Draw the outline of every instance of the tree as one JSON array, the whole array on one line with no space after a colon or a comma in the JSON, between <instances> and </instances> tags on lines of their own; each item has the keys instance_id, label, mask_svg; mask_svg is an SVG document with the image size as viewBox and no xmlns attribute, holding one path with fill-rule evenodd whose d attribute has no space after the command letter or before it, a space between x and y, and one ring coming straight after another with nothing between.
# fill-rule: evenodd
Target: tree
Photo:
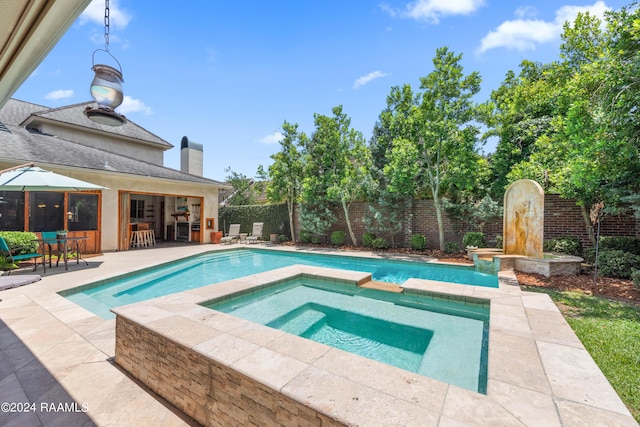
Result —
<instances>
[{"instance_id":1,"label":"tree","mask_svg":"<svg viewBox=\"0 0 640 427\"><path fill-rule=\"evenodd\" d=\"M370 158L362 133L349 127L351 120L342 110L342 105L332 108L333 117L316 114L314 116L315 131L305 145L305 165L303 185L303 193L304 210L301 209L301 219L312 228L315 234L324 234L331 224L329 220L335 222L335 216L327 214L326 209L331 205L340 205L343 210L349 234L353 244L358 244L350 222L349 209L353 202L363 197L370 163ZM312 213L327 220L319 222L318 218L311 221L312 216L306 213Z\"/></svg>"},{"instance_id":2,"label":"tree","mask_svg":"<svg viewBox=\"0 0 640 427\"><path fill-rule=\"evenodd\" d=\"M289 218L291 237L295 243L296 237L293 216L295 206L299 200L302 183L303 162L301 153L297 147L306 145L307 137L303 132L298 132L298 124L291 124L285 121L282 126L284 136L280 142L281 148L279 152L270 157L275 161L268 167L268 182L266 190L266 195L268 200L275 203L279 203L283 201L287 204ZM259 171L259 175L265 175L261 165Z\"/></svg>"},{"instance_id":3,"label":"tree","mask_svg":"<svg viewBox=\"0 0 640 427\"><path fill-rule=\"evenodd\" d=\"M508 175L514 166L520 163L528 161L534 150L536 141L541 137L552 133L554 129L551 123L555 110L555 100L558 98L550 93L550 83L546 71L550 66L523 60L520 65L520 72L517 78L513 72L509 71L501 86L492 92L491 97L494 108L494 115L491 123L493 127L489 135L498 137L498 143L495 151L490 157L491 180L490 193L497 201L502 199L506 188L510 183ZM543 184L543 176L536 176L536 180Z\"/></svg>"},{"instance_id":4,"label":"tree","mask_svg":"<svg viewBox=\"0 0 640 427\"><path fill-rule=\"evenodd\" d=\"M480 129L476 121L480 116L480 106L474 103L473 98L480 90L481 78L476 71L464 77L460 61L463 55L455 55L445 47L437 49L433 62L435 70L420 79L423 92L418 107L415 111L416 116L418 139L413 141L416 145L416 183L419 193L426 191L432 196L436 213L439 235L439 246L441 250L445 249L442 198L442 190L466 187L473 181L468 172L473 170L479 156L476 150ZM391 154L395 157L403 155L402 151L394 149Z\"/></svg>"},{"instance_id":5,"label":"tree","mask_svg":"<svg viewBox=\"0 0 640 427\"><path fill-rule=\"evenodd\" d=\"M588 210L593 204L604 201L609 210L619 204L620 193L637 191L640 168L637 139L637 104L630 105L639 99L636 92L627 88L639 82L637 78L637 60L637 49L630 51L623 46L637 47L638 37L634 45L634 22L639 22L637 9L632 15L624 8L621 12L608 12L607 17L607 29L603 33L600 19L587 14L579 14L574 22L565 24L562 41L560 61L544 67L541 80L546 83L539 92L548 99L553 100L549 130L535 137L530 156L514 165L507 179L530 178L535 179L564 198L574 198L581 208L586 230L595 246L595 238ZM635 100L628 104L629 97Z\"/></svg>"},{"instance_id":6,"label":"tree","mask_svg":"<svg viewBox=\"0 0 640 427\"><path fill-rule=\"evenodd\" d=\"M228 206L251 205L256 203L256 192L260 188L255 186L255 180L247 177L243 174L232 171L230 167L229 167L224 170L228 174L225 181L233 187L231 194L224 199L224 203Z\"/></svg>"},{"instance_id":7,"label":"tree","mask_svg":"<svg viewBox=\"0 0 640 427\"><path fill-rule=\"evenodd\" d=\"M416 138L414 122L412 120L418 99L412 90L410 85L406 84L401 87L393 86L387 98L387 106L381 113L377 122L369 145L372 157L371 174L371 183L368 196L373 202L368 207L369 211L364 221L369 231L377 233L390 233L392 247L396 247L395 234L401 231L404 225L401 220L403 213L409 206L415 193L415 188L402 184L402 180L411 180L413 169L408 175L405 167L397 162L404 159L395 159L397 163L391 164L393 147L405 138Z\"/></svg>"}]
</instances>

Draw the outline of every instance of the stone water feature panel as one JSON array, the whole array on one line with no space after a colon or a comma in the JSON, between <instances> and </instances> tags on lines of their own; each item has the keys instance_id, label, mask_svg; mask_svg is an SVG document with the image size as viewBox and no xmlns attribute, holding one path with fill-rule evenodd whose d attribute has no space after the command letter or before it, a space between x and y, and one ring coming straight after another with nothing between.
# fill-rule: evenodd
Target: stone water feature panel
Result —
<instances>
[{"instance_id":1,"label":"stone water feature panel","mask_svg":"<svg viewBox=\"0 0 640 427\"><path fill-rule=\"evenodd\" d=\"M504 202L503 246L505 255L522 255L534 258L543 258L544 217L544 192L541 186L533 180L524 179L516 181L509 186L505 193Z\"/></svg>"}]
</instances>

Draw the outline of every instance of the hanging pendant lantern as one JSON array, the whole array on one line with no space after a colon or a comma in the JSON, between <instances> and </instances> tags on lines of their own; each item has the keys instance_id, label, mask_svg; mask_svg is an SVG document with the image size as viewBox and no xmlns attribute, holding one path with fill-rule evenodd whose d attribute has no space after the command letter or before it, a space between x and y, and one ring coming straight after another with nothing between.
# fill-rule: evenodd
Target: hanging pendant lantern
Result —
<instances>
[{"instance_id":1,"label":"hanging pendant lantern","mask_svg":"<svg viewBox=\"0 0 640 427\"><path fill-rule=\"evenodd\" d=\"M98 105L97 108L87 107L84 113L91 121L99 124L111 126L120 126L126 124L126 118L118 113L114 111L123 101L122 83L124 82L121 67L118 61L109 51L109 0L105 0L105 49L99 49L95 51L92 56L93 70L95 75L90 88L91 95ZM119 70L105 64L95 64L95 53L99 51L104 51L118 64Z\"/></svg>"},{"instance_id":2,"label":"hanging pendant lantern","mask_svg":"<svg viewBox=\"0 0 640 427\"><path fill-rule=\"evenodd\" d=\"M100 124L112 126L120 126L126 123L126 118L118 113L114 111L123 101L122 85L123 81L122 72L110 66L102 64L96 64L91 68L95 73L90 89L91 95L98 105L98 108L87 107L84 114L91 120Z\"/></svg>"}]
</instances>

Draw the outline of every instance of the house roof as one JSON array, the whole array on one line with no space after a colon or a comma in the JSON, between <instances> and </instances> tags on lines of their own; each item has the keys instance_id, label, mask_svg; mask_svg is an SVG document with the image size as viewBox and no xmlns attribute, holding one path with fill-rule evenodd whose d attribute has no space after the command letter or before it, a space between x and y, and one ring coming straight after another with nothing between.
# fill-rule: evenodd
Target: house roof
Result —
<instances>
[{"instance_id":1,"label":"house roof","mask_svg":"<svg viewBox=\"0 0 640 427\"><path fill-rule=\"evenodd\" d=\"M28 129L23 123L29 123L28 117L47 115L46 107L17 100L11 98L0 111L0 121L5 127L0 126L0 159L10 162L24 163L31 162L75 168L167 179L227 187L228 185L218 181L182 172L177 170L125 156L120 154L88 146ZM83 116L83 104L78 104L67 108L57 109L50 115L58 120L74 112ZM129 121L131 126L127 127L136 135L150 135L162 141L161 139ZM74 124L77 119L64 123ZM127 134L122 136L139 139Z\"/></svg>"},{"instance_id":2,"label":"house roof","mask_svg":"<svg viewBox=\"0 0 640 427\"><path fill-rule=\"evenodd\" d=\"M42 107L39 111L33 111L21 124L29 128L32 123L40 121L50 121L92 130L103 133L114 134L128 138L132 138L146 143L155 145L167 150L173 147L173 145L129 120L122 126L109 126L96 123L88 119L84 114L86 107L95 107L95 102L91 101L72 105L55 108Z\"/></svg>"}]
</instances>

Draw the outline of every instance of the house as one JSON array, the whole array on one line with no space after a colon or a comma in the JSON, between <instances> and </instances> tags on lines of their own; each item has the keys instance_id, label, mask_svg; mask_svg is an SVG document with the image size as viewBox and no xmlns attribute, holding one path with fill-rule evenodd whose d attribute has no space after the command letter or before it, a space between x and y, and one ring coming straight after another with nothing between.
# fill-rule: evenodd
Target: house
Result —
<instances>
[{"instance_id":1,"label":"house","mask_svg":"<svg viewBox=\"0 0 640 427\"><path fill-rule=\"evenodd\" d=\"M89 236L85 251L91 253L129 249L130 232L141 223L153 230L157 239L190 241L197 243L210 243L212 231L218 231L218 196L220 189L229 188L226 184L202 176L202 145L183 137L181 143L181 171L163 166L163 153L173 145L129 120L125 125L118 127L102 125L89 120L82 112L94 102L83 103L56 108L51 108L10 98L0 109L0 170L32 161L44 169L102 186L107 188L99 191L63 192L0 192L0 230L51 231L66 229L73 235Z\"/></svg>"}]
</instances>

